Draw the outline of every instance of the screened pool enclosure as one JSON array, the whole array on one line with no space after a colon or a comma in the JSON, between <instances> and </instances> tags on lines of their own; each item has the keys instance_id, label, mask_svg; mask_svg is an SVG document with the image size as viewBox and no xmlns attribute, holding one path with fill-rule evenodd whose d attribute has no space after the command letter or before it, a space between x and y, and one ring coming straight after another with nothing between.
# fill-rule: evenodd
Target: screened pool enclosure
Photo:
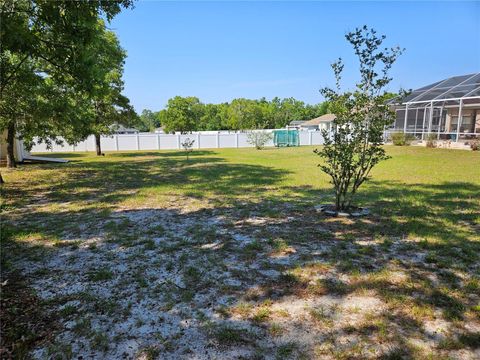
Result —
<instances>
[{"instance_id":1,"label":"screened pool enclosure","mask_svg":"<svg viewBox=\"0 0 480 360\"><path fill-rule=\"evenodd\" d=\"M402 99L396 98L390 103L395 107L396 115L396 121L390 130L403 132L411 134L420 139L424 139L428 136L446 140L459 141L469 140L480 137L480 73L452 77L415 90Z\"/></svg>"}]
</instances>

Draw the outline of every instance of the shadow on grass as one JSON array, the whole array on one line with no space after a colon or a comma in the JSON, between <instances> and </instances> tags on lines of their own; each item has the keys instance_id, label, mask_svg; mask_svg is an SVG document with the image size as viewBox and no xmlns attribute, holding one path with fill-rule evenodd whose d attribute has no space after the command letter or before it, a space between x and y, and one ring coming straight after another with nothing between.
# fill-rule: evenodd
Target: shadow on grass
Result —
<instances>
[{"instance_id":1,"label":"shadow on grass","mask_svg":"<svg viewBox=\"0 0 480 360\"><path fill-rule=\"evenodd\" d=\"M146 157L148 156L153 157L159 157L163 158L168 157L186 157L186 152L181 150L163 150L161 151L151 151L119 152L107 152L105 156L114 158L117 157L125 158ZM195 149L189 153L189 157L193 158L194 157L205 156L215 154L215 152L211 150L197 150Z\"/></svg>"},{"instance_id":2,"label":"shadow on grass","mask_svg":"<svg viewBox=\"0 0 480 360\"><path fill-rule=\"evenodd\" d=\"M48 191L48 202L69 202L84 201L107 202L112 205L132 196L138 191L147 188L168 194L173 192L184 191L194 195L198 198L203 197L202 193L207 192L212 196L227 197L231 199L236 196L243 194L254 193L257 189L275 185L288 175L289 171L282 171L267 166L227 163L223 158L210 156L211 151L195 151L187 161L184 152L152 152L132 153L133 161L109 161L108 156L98 160L76 161L66 164L45 164L28 166L37 169L51 170L58 169L67 177L44 179L33 179L29 188L21 188L14 183L7 184L2 191L9 200L10 206L17 207L39 196L42 190L36 184ZM114 156L129 156L130 154L114 154Z\"/></svg>"},{"instance_id":3,"label":"shadow on grass","mask_svg":"<svg viewBox=\"0 0 480 360\"><path fill-rule=\"evenodd\" d=\"M54 153L33 153L30 155L35 156L54 158L75 159L77 159L84 158L90 155L90 154L86 152L84 153L80 152L76 153L69 152L65 153L60 153L56 152ZM27 161L26 163L21 165L29 164Z\"/></svg>"}]
</instances>

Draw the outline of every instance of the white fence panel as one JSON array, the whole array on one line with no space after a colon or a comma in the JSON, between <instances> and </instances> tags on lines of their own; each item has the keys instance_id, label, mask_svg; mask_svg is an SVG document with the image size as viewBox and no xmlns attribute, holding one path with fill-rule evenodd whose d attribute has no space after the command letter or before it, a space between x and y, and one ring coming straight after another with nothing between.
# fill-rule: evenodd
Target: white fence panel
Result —
<instances>
[{"instance_id":1,"label":"white fence panel","mask_svg":"<svg viewBox=\"0 0 480 360\"><path fill-rule=\"evenodd\" d=\"M118 148L120 151L137 150L137 136L135 135L120 135L122 136L118 136Z\"/></svg>"},{"instance_id":2,"label":"white fence panel","mask_svg":"<svg viewBox=\"0 0 480 360\"><path fill-rule=\"evenodd\" d=\"M219 139L219 147L222 148L232 148L237 147L236 140L236 134L220 134Z\"/></svg>"},{"instance_id":3,"label":"white fence panel","mask_svg":"<svg viewBox=\"0 0 480 360\"><path fill-rule=\"evenodd\" d=\"M87 140L80 142L75 146L75 151L88 151L88 142L89 144L88 138ZM43 151L47 151L45 148L44 150L40 150ZM90 143L92 142L91 140Z\"/></svg>"},{"instance_id":4,"label":"white fence panel","mask_svg":"<svg viewBox=\"0 0 480 360\"><path fill-rule=\"evenodd\" d=\"M102 136L101 139L101 147L102 151L115 151L117 150L116 143L116 138L113 136Z\"/></svg>"},{"instance_id":5,"label":"white fence panel","mask_svg":"<svg viewBox=\"0 0 480 360\"><path fill-rule=\"evenodd\" d=\"M204 148L202 149L209 148L217 148L217 134L201 134L200 137L200 148ZM220 136L219 134L219 138L220 140Z\"/></svg>"},{"instance_id":6,"label":"white fence panel","mask_svg":"<svg viewBox=\"0 0 480 360\"><path fill-rule=\"evenodd\" d=\"M140 134L142 135L138 135L139 139L139 149L142 150L157 150L158 148L157 140L157 136L153 134Z\"/></svg>"},{"instance_id":7,"label":"white fence panel","mask_svg":"<svg viewBox=\"0 0 480 360\"><path fill-rule=\"evenodd\" d=\"M163 134L159 135L160 143L160 149L165 150L174 149L178 149L177 136L178 135L174 135Z\"/></svg>"},{"instance_id":8,"label":"white fence panel","mask_svg":"<svg viewBox=\"0 0 480 360\"><path fill-rule=\"evenodd\" d=\"M51 151L54 152L66 152L73 151L73 147L70 145L66 144L62 145L58 145L54 143L53 142Z\"/></svg>"},{"instance_id":9,"label":"white fence panel","mask_svg":"<svg viewBox=\"0 0 480 360\"><path fill-rule=\"evenodd\" d=\"M93 135L91 135L84 141L85 151L94 151L96 150L95 139ZM67 147L68 147L68 145L64 145Z\"/></svg>"},{"instance_id":10,"label":"white fence panel","mask_svg":"<svg viewBox=\"0 0 480 360\"><path fill-rule=\"evenodd\" d=\"M319 131L314 131L316 132L311 132L312 145L319 145L323 144L323 137L321 132Z\"/></svg>"},{"instance_id":11,"label":"white fence panel","mask_svg":"<svg viewBox=\"0 0 480 360\"><path fill-rule=\"evenodd\" d=\"M49 151L46 148L45 144L36 144L32 147L31 152L44 152Z\"/></svg>"},{"instance_id":12,"label":"white fence panel","mask_svg":"<svg viewBox=\"0 0 480 360\"><path fill-rule=\"evenodd\" d=\"M238 133L238 147L249 147L253 146L251 145L247 142L247 134L245 133Z\"/></svg>"},{"instance_id":13,"label":"white fence panel","mask_svg":"<svg viewBox=\"0 0 480 360\"><path fill-rule=\"evenodd\" d=\"M300 145L309 145L310 133L307 131L300 131L299 134L299 141Z\"/></svg>"}]
</instances>

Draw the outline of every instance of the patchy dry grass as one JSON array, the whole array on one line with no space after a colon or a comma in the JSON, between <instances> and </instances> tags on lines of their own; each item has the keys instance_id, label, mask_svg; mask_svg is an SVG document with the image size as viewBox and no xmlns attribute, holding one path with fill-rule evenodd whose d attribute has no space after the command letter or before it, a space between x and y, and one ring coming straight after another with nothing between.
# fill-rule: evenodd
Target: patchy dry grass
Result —
<instances>
[{"instance_id":1,"label":"patchy dry grass","mask_svg":"<svg viewBox=\"0 0 480 360\"><path fill-rule=\"evenodd\" d=\"M374 180L364 186L357 201L372 208L372 216L356 220L322 217L312 206L332 200L327 178L314 166L319 161L310 148L254 150L228 149L194 152L187 163L180 152L112 153L100 158L87 154L64 154L72 161L68 164L24 165L13 171L1 171L7 183L2 189L2 281L8 280L1 291L11 297L2 302L2 328L11 331L2 349L23 356L29 349L33 358L61 358L228 359L370 359L431 358L475 359L480 357L480 157L478 153L436 149L387 148L393 158L375 169ZM11 298L21 282L19 276L28 284L28 303ZM36 310L31 317L22 317L21 327L8 326L24 309ZM33 330L23 341L20 334L26 328Z\"/></svg>"}]
</instances>

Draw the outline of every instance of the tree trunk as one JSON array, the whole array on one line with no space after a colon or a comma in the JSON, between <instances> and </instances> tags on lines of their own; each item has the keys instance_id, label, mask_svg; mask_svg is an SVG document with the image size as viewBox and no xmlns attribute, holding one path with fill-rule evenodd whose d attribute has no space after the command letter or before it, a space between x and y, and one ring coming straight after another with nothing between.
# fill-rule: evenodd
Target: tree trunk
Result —
<instances>
[{"instance_id":1,"label":"tree trunk","mask_svg":"<svg viewBox=\"0 0 480 360\"><path fill-rule=\"evenodd\" d=\"M12 168L16 167L15 156L14 157L15 135L15 124L12 120L8 125L7 132L7 166L8 168Z\"/></svg>"},{"instance_id":2,"label":"tree trunk","mask_svg":"<svg viewBox=\"0 0 480 360\"><path fill-rule=\"evenodd\" d=\"M0 172L0 184L3 184L4 182L3 178Z\"/></svg>"},{"instance_id":3,"label":"tree trunk","mask_svg":"<svg viewBox=\"0 0 480 360\"><path fill-rule=\"evenodd\" d=\"M102 155L101 146L101 139L100 134L95 134L96 153L97 156L101 156Z\"/></svg>"}]
</instances>

